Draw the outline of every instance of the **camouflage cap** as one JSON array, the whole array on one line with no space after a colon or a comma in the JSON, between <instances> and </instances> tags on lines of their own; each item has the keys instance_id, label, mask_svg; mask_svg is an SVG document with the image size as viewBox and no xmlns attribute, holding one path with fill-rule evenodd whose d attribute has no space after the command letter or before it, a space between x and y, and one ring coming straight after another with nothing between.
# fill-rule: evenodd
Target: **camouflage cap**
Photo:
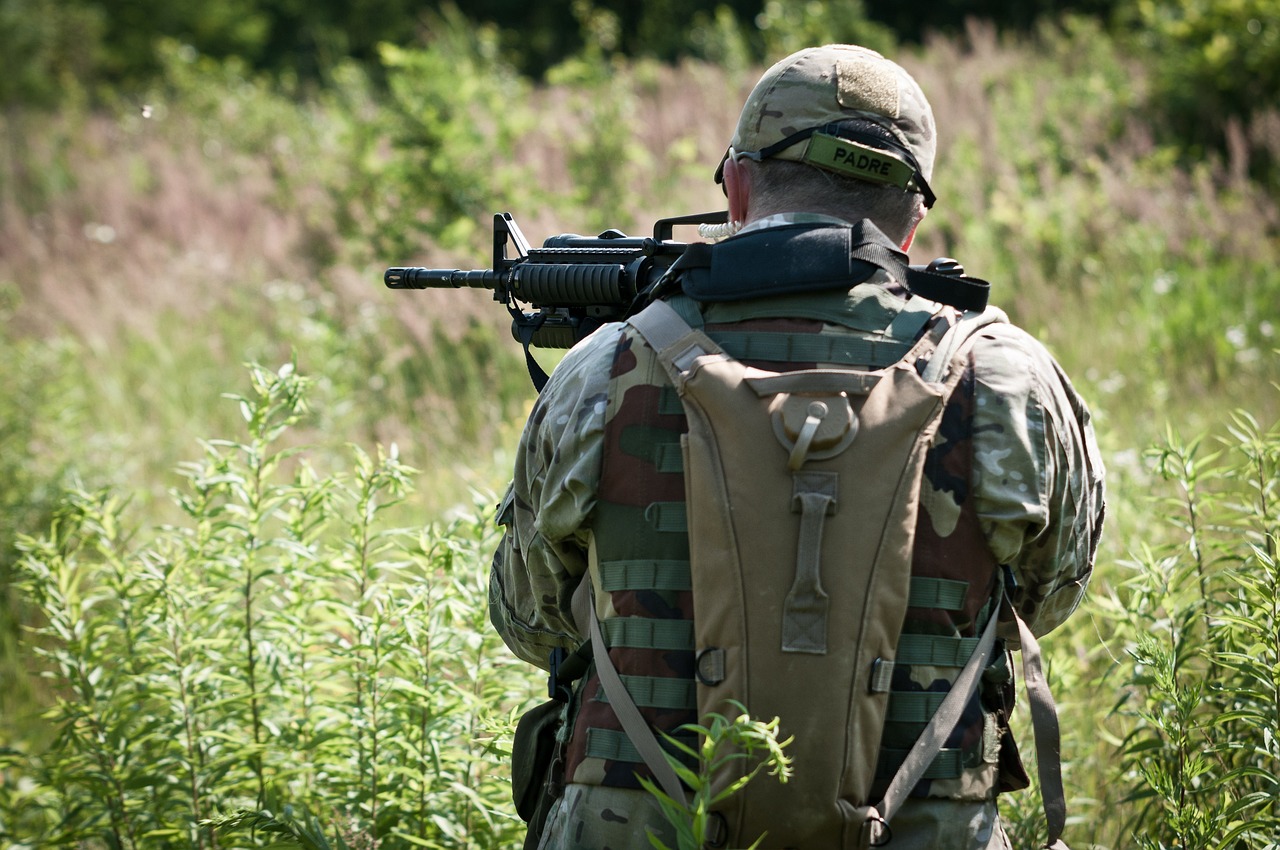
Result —
<instances>
[{"instance_id":1,"label":"camouflage cap","mask_svg":"<svg viewBox=\"0 0 1280 850\"><path fill-rule=\"evenodd\" d=\"M800 50L775 64L762 77L745 102L727 155L755 159L775 158L803 162L862 179L891 184L924 194L927 203L933 203L929 186L936 150L936 133L931 107L917 83L902 67L873 50L853 45L834 44ZM896 162L856 161L860 152L871 153L887 153ZM814 151L815 135L826 137ZM719 183L723 174L719 169L715 176Z\"/></svg>"}]
</instances>

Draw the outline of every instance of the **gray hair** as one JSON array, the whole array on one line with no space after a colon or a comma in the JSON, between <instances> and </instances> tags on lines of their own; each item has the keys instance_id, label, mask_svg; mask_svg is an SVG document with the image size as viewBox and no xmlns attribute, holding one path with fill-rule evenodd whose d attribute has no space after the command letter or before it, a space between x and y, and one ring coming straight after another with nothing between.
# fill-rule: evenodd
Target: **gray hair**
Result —
<instances>
[{"instance_id":1,"label":"gray hair","mask_svg":"<svg viewBox=\"0 0 1280 850\"><path fill-rule=\"evenodd\" d=\"M803 163L774 159L757 162L742 158L741 162L750 169L751 181L750 219L786 212L809 212L835 216L853 222L867 218L898 245L903 243L926 212L920 195L906 192L896 186L883 186L840 175Z\"/></svg>"}]
</instances>

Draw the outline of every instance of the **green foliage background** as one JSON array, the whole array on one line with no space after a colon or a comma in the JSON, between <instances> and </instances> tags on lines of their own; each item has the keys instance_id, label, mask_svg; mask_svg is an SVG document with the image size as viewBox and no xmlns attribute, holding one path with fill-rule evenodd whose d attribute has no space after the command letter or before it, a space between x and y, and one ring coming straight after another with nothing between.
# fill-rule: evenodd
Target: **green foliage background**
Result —
<instances>
[{"instance_id":1,"label":"green foliage background","mask_svg":"<svg viewBox=\"0 0 1280 850\"><path fill-rule=\"evenodd\" d=\"M915 259L951 254L994 285L996 301L1051 347L1091 404L1109 468L1110 520L1088 604L1046 642L1063 719L1072 844L1111 847L1273 847L1279 826L1280 576L1276 573L1280 267L1275 2L1022 4L985 10L1005 25L961 19L960 4L939 4L936 33L911 29L878 2L681 4L684 27L670 4L428 4L124 4L0 0L0 47L14 72L0 79L0 618L0 842L6 846L169 847L499 847L519 844L503 763L513 716L541 687L500 645L483 616L492 504L533 393L501 309L476 292L388 293L378 281L385 265L486 266L491 213L510 209L531 237L616 227L643 234L657 216L722 207L711 176L744 95L767 60L823 34L893 48L931 97L941 130L936 206L918 237ZM1002 803L1019 847L1040 835L1034 792Z\"/></svg>"}]
</instances>

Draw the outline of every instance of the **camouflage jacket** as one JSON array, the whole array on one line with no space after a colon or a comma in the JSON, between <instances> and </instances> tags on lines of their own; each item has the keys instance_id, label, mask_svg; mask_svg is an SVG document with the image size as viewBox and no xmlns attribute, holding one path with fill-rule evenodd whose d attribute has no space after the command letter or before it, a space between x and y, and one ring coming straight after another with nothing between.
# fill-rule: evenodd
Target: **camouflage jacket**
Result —
<instances>
[{"instance_id":1,"label":"camouflage jacket","mask_svg":"<svg viewBox=\"0 0 1280 850\"><path fill-rule=\"evenodd\" d=\"M1041 636L1061 624L1079 604L1090 576L1104 514L1103 469L1088 410L1057 363L1039 342L1011 324L978 340L973 350L972 447L972 498L984 537L997 563L1008 565L1016 582L1015 604L1034 632ZM522 659L546 669L552 647L574 648L583 641L571 611L571 597L585 571L601 470L610 369L623 324L604 326L567 354L534 405L519 443L513 479L499 511L507 532L494 558L490 591L490 617L505 642ZM844 292L766 299L771 316L823 320L823 333L877 340L902 312L918 302L880 272L875 277ZM759 314L762 301L704 304L706 322L731 322ZM818 215L786 214L756 222L743 231L789 223L831 221Z\"/></svg>"}]
</instances>

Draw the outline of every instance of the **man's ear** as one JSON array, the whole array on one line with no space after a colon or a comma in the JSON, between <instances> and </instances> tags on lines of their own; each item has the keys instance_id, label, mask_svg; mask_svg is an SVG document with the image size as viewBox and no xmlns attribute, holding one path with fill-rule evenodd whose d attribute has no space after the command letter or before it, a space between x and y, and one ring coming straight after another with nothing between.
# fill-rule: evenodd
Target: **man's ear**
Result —
<instances>
[{"instance_id":1,"label":"man's ear","mask_svg":"<svg viewBox=\"0 0 1280 850\"><path fill-rule=\"evenodd\" d=\"M751 189L751 171L741 160L731 157L724 162L723 181L728 201L730 221L747 222Z\"/></svg>"},{"instance_id":2,"label":"man's ear","mask_svg":"<svg viewBox=\"0 0 1280 850\"><path fill-rule=\"evenodd\" d=\"M918 228L929 210L921 205L918 216L915 222L912 226L908 234L901 247L904 252L909 252Z\"/></svg>"}]
</instances>

